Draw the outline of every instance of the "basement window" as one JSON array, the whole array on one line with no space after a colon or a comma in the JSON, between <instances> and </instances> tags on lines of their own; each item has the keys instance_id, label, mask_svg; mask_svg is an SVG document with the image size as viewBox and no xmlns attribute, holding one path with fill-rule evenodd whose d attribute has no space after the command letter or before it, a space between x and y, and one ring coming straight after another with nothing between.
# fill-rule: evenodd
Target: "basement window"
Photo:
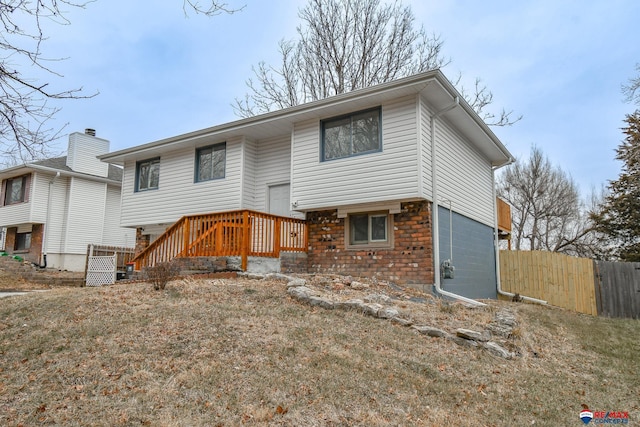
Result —
<instances>
[{"instance_id":1,"label":"basement window","mask_svg":"<svg viewBox=\"0 0 640 427\"><path fill-rule=\"evenodd\" d=\"M31 245L31 233L29 232L27 233L16 233L15 238L14 250L17 251L26 251L30 249Z\"/></svg>"},{"instance_id":2,"label":"basement window","mask_svg":"<svg viewBox=\"0 0 640 427\"><path fill-rule=\"evenodd\" d=\"M390 231L392 220L388 212L376 212L374 213L359 213L349 214L345 226L345 230L347 234L345 241L348 242L348 248L391 247Z\"/></svg>"}]
</instances>

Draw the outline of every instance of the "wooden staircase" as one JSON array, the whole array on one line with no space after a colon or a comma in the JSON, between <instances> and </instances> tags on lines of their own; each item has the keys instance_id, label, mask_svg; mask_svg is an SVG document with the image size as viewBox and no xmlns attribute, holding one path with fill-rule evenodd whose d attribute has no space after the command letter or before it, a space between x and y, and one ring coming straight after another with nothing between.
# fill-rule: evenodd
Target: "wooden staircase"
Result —
<instances>
[{"instance_id":1,"label":"wooden staircase","mask_svg":"<svg viewBox=\"0 0 640 427\"><path fill-rule=\"evenodd\" d=\"M307 228L304 220L268 214L250 210L238 210L225 212L193 215L183 217L170 227L157 239L133 259L137 271L175 258L198 257L240 256L242 261L242 270L246 272L248 256L279 257L281 251L296 252L306 252L308 244Z\"/></svg>"}]
</instances>

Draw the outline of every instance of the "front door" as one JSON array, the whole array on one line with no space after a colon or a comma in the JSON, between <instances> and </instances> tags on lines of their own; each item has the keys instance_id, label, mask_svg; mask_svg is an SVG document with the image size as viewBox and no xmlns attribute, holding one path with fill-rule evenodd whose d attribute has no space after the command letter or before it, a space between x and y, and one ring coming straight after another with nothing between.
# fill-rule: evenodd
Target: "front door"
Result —
<instances>
[{"instance_id":1,"label":"front door","mask_svg":"<svg viewBox=\"0 0 640 427\"><path fill-rule=\"evenodd\" d=\"M292 213L290 209L290 183L285 184L269 186L269 190L268 207L269 213L276 215L288 217L292 216Z\"/></svg>"}]
</instances>

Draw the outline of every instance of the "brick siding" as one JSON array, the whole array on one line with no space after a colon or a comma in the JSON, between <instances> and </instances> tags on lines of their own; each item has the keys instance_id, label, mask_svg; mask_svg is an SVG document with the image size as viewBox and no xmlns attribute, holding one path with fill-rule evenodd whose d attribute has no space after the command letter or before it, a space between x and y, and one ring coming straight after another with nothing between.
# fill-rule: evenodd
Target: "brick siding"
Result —
<instances>
[{"instance_id":1,"label":"brick siding","mask_svg":"<svg viewBox=\"0 0 640 427\"><path fill-rule=\"evenodd\" d=\"M355 276L373 277L401 284L425 284L433 283L433 260L431 214L431 204L425 201L401 203L402 212L393 215L393 248L354 250L345 248L345 218L338 218L337 210L311 212L307 214L307 220L309 236L308 272L344 274Z\"/></svg>"}]
</instances>

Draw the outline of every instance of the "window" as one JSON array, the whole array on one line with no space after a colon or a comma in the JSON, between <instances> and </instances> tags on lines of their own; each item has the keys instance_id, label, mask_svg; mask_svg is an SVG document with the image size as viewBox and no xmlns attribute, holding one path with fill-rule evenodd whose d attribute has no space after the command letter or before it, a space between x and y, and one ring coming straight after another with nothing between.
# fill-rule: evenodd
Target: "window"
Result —
<instances>
[{"instance_id":1,"label":"window","mask_svg":"<svg viewBox=\"0 0 640 427\"><path fill-rule=\"evenodd\" d=\"M160 158L156 158L139 162L136 165L136 191L143 191L157 189L159 184Z\"/></svg>"},{"instance_id":2,"label":"window","mask_svg":"<svg viewBox=\"0 0 640 427\"><path fill-rule=\"evenodd\" d=\"M348 216L349 245L354 246L362 245L387 246L390 244L388 233L389 225L389 215L386 213L364 213L360 214L352 214Z\"/></svg>"},{"instance_id":3,"label":"window","mask_svg":"<svg viewBox=\"0 0 640 427\"><path fill-rule=\"evenodd\" d=\"M31 233L29 232L27 233L16 233L15 240L14 250L19 251L29 250L31 245Z\"/></svg>"},{"instance_id":4,"label":"window","mask_svg":"<svg viewBox=\"0 0 640 427\"><path fill-rule=\"evenodd\" d=\"M6 180L5 194L4 201L4 205L9 205L19 203L26 201L25 197L27 184L27 175L9 179Z\"/></svg>"},{"instance_id":5,"label":"window","mask_svg":"<svg viewBox=\"0 0 640 427\"><path fill-rule=\"evenodd\" d=\"M382 147L381 142L381 108L364 111L341 117L322 121L322 132L321 157L323 161L348 157L363 154L381 151Z\"/></svg>"},{"instance_id":6,"label":"window","mask_svg":"<svg viewBox=\"0 0 640 427\"><path fill-rule=\"evenodd\" d=\"M226 143L222 143L211 146L200 148L196 150L195 182L199 182L223 178L225 177L226 149Z\"/></svg>"}]
</instances>

